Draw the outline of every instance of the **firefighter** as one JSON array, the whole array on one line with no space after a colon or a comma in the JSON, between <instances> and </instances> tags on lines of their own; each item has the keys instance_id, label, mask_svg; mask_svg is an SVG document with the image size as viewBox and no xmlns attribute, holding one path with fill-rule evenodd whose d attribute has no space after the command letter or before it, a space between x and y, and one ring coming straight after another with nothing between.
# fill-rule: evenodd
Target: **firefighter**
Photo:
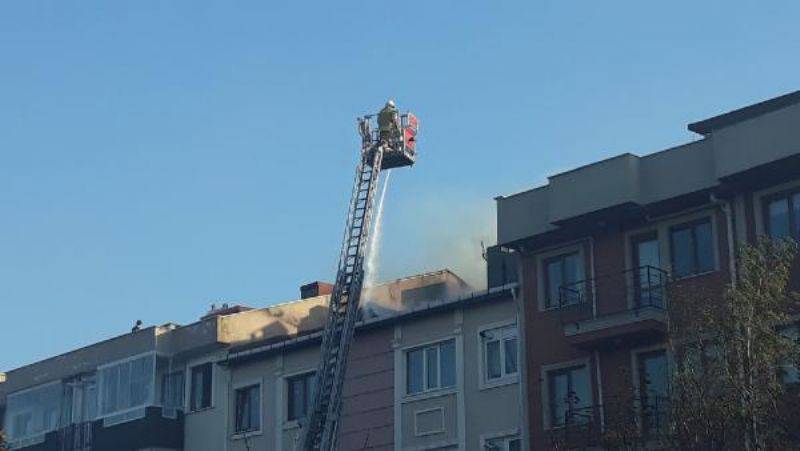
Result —
<instances>
[{"instance_id":1,"label":"firefighter","mask_svg":"<svg viewBox=\"0 0 800 451\"><path fill-rule=\"evenodd\" d=\"M379 134L381 142L384 144L390 144L398 136L400 131L399 116L399 112L393 100L389 100L383 109L379 112L377 121L378 121Z\"/></svg>"}]
</instances>

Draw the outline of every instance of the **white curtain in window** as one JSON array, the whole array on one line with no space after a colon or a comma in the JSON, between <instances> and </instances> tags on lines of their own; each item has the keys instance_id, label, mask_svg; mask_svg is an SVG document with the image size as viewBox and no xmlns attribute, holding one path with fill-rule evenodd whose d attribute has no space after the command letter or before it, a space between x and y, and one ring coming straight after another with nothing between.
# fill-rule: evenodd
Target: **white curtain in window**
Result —
<instances>
[{"instance_id":1,"label":"white curtain in window","mask_svg":"<svg viewBox=\"0 0 800 451\"><path fill-rule=\"evenodd\" d=\"M63 388L61 383L54 383L28 390L20 393L12 394L8 396L4 428L7 432L9 441L13 441L45 433L57 429L59 425Z\"/></svg>"},{"instance_id":2,"label":"white curtain in window","mask_svg":"<svg viewBox=\"0 0 800 451\"><path fill-rule=\"evenodd\" d=\"M154 376L153 372L155 360L155 356L151 354L103 368L99 370L101 385L102 400L101 413L107 415L138 407L142 407L152 403L154 388Z\"/></svg>"}]
</instances>

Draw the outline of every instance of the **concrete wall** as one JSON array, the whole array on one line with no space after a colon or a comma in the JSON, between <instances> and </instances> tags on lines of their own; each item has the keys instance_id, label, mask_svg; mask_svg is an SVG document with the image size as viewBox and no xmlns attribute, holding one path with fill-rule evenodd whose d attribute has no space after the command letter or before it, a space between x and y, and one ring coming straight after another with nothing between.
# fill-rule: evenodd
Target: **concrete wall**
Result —
<instances>
[{"instance_id":1,"label":"concrete wall","mask_svg":"<svg viewBox=\"0 0 800 451\"><path fill-rule=\"evenodd\" d=\"M714 131L711 136L714 150L716 166L716 177L723 177L763 164L800 153L800 127L796 126L800 123L800 105L796 104L725 128Z\"/></svg>"},{"instance_id":2,"label":"concrete wall","mask_svg":"<svg viewBox=\"0 0 800 451\"><path fill-rule=\"evenodd\" d=\"M800 129L796 126L800 121L800 105L797 104L716 130L704 139L642 157L625 154L550 177L548 185L536 189L497 199L498 231L498 245L554 230L553 223L628 202L645 205L717 186L721 178L800 153Z\"/></svg>"}]
</instances>

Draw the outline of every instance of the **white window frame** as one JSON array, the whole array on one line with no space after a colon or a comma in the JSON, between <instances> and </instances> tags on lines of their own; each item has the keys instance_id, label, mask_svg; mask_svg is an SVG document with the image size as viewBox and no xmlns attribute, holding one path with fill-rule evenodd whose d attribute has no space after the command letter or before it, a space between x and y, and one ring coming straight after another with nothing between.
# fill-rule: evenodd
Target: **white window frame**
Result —
<instances>
[{"instance_id":1,"label":"white window frame","mask_svg":"<svg viewBox=\"0 0 800 451\"><path fill-rule=\"evenodd\" d=\"M517 318L483 325L478 328L477 335L478 349L479 389L483 390L511 384L518 383L521 368L520 355L520 349L521 345ZM513 331L506 332L507 335L500 338L501 364L501 371L502 375L498 378L489 379L487 374L488 370L488 359L487 342L484 337L485 332L509 328L513 328ZM515 337L517 340L517 372L506 374L505 369L506 353L504 343L505 339Z\"/></svg>"},{"instance_id":2,"label":"white window frame","mask_svg":"<svg viewBox=\"0 0 800 451\"><path fill-rule=\"evenodd\" d=\"M768 236L767 224L765 222L764 212L766 205L764 201L766 198L779 193L800 188L800 181L795 180L792 181L773 186L753 193L753 211L755 230L753 231L756 236Z\"/></svg>"},{"instance_id":3,"label":"white window frame","mask_svg":"<svg viewBox=\"0 0 800 451\"><path fill-rule=\"evenodd\" d=\"M543 426L545 430L551 430L563 428L563 425L555 425L551 424L550 398L550 384L549 373L563 370L568 368L584 366L587 372L587 380L589 384L588 391L589 395L588 406L594 406L594 388L596 383L590 357L541 366L541 401L543 417Z\"/></svg>"},{"instance_id":4,"label":"white window frame","mask_svg":"<svg viewBox=\"0 0 800 451\"><path fill-rule=\"evenodd\" d=\"M593 265L589 266L590 274L588 278L586 274L587 264L587 253L584 248L590 245L590 253L592 247L589 241L583 239L576 242L566 244L536 254L535 260L537 279L537 304L540 312L552 311L556 311L561 308L557 305L547 306L547 287L545 283L546 279L546 262L556 257L577 253L580 263L578 270L578 282L585 281L588 283L589 278L593 277L594 270ZM594 304L594 290L591 290L592 299L587 299L586 302ZM590 287L584 287L584 296Z\"/></svg>"},{"instance_id":5,"label":"white window frame","mask_svg":"<svg viewBox=\"0 0 800 451\"><path fill-rule=\"evenodd\" d=\"M289 380L301 376L316 373L317 368L309 368L303 370L292 372L281 376L279 390L281 390L283 394L282 401L280 408L282 413L282 419L283 430L292 429L300 427L300 420L297 419L289 420L289 404L290 400L289 385Z\"/></svg>"},{"instance_id":6,"label":"white window frame","mask_svg":"<svg viewBox=\"0 0 800 451\"><path fill-rule=\"evenodd\" d=\"M31 434L25 436L12 439L10 437L6 437L10 444L23 443L27 443L31 444L40 443L39 438L43 439L47 433L57 430L61 425L57 424L53 426L55 427L48 430ZM56 380L20 390L9 394L6 397L6 406L7 408L8 398L12 396L42 389L54 385L60 385L64 383L60 380ZM11 430L14 426L7 409L6 408L4 421L2 424L7 432ZM59 414L64 407L63 390L59 403ZM26 409L27 412L33 413L33 409Z\"/></svg>"},{"instance_id":7,"label":"white window frame","mask_svg":"<svg viewBox=\"0 0 800 451\"><path fill-rule=\"evenodd\" d=\"M216 373L216 359L212 357L205 359L196 361L186 366L186 373L185 388L186 392L184 398L185 406L184 410L185 414L189 414L207 411L215 408L215 403L216 381L218 376ZM193 383L192 378L192 370L197 367L204 365L205 364L211 364L211 381L210 404L209 406L196 409L192 409L191 400Z\"/></svg>"},{"instance_id":8,"label":"white window frame","mask_svg":"<svg viewBox=\"0 0 800 451\"><path fill-rule=\"evenodd\" d=\"M146 408L157 404L155 399L157 388L156 382L157 370L157 353L154 351L149 351L122 359L97 366L96 372L98 380L97 384L98 390L98 408L95 420L103 419L105 424L107 418L115 417L119 419L112 424L117 424L138 419L143 415L128 415L137 412L142 412L146 413ZM110 367L119 365L126 362L139 359L148 355L152 357L153 361L153 365L151 377L153 382L153 386L150 395L150 399L142 405L121 410L110 413L103 413L105 387L104 386L104 380L101 374L101 370Z\"/></svg>"},{"instance_id":9,"label":"white window frame","mask_svg":"<svg viewBox=\"0 0 800 451\"><path fill-rule=\"evenodd\" d=\"M452 337L443 338L402 348L402 392L404 398L411 398L426 397L435 394L445 394L457 391L459 386L458 361L458 342L454 336ZM412 393L408 393L408 354L413 351L419 350L423 350L423 390ZM454 347L454 368L453 368L455 380L453 386L441 387L441 345L448 342L452 342ZM435 346L438 348L437 351L438 363L437 380L438 386L434 388L428 388L427 371L427 359L426 350Z\"/></svg>"},{"instance_id":10,"label":"white window frame","mask_svg":"<svg viewBox=\"0 0 800 451\"><path fill-rule=\"evenodd\" d=\"M501 440L503 441L504 449L500 451L508 451L509 447L509 442L515 440L519 440L520 444L520 449L524 449L522 439L519 428L516 428L512 430L488 434L484 434L480 436L480 451L486 451L488 443L494 441Z\"/></svg>"},{"instance_id":11,"label":"white window frame","mask_svg":"<svg viewBox=\"0 0 800 451\"><path fill-rule=\"evenodd\" d=\"M252 379L240 381L236 383L231 387L232 391L232 404L230 421L232 430L231 439L236 440L262 435L264 428L265 405L264 392L264 383L261 377L256 379ZM259 403L258 407L259 417L259 424L257 429L253 430L237 432L236 427L237 391L245 388L258 387L259 395ZM212 381L213 383L213 374Z\"/></svg>"}]
</instances>

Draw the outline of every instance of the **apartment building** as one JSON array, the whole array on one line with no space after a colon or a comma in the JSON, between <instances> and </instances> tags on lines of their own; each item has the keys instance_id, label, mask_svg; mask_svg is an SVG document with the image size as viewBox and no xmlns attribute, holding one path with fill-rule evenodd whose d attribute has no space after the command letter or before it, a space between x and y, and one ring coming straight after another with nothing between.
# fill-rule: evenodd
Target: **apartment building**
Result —
<instances>
[{"instance_id":1,"label":"apartment building","mask_svg":"<svg viewBox=\"0 0 800 451\"><path fill-rule=\"evenodd\" d=\"M0 408L13 450L210 450L292 449L310 401L330 286L317 282L303 287L302 299L257 310L238 306L215 309L194 324L149 327L8 372L7 380L0 385ZM472 449L521 450L520 344L516 334L517 313L513 284L474 294L460 278L446 270L400 279L365 292L366 303L350 357L341 427L341 449Z\"/></svg>"},{"instance_id":2,"label":"apartment building","mask_svg":"<svg viewBox=\"0 0 800 451\"><path fill-rule=\"evenodd\" d=\"M669 356L665 348L665 305L669 302L664 287L667 278L676 281L683 290L700 291L715 297L736 276L734 250L737 243L754 240L760 235L800 237L800 92L796 92L688 125L699 137L693 142L644 156L624 154L549 177L546 185L497 199L498 249L516 255L521 293L527 370L527 421L531 449L548 449L557 443L570 447L598 446L598 432L604 429L610 406L627 398L640 413L642 433L659 426L654 421L667 394ZM800 286L800 263L793 270L793 288ZM570 430L566 418L580 425L580 434ZM624 395L633 391L633 399Z\"/></svg>"}]
</instances>

